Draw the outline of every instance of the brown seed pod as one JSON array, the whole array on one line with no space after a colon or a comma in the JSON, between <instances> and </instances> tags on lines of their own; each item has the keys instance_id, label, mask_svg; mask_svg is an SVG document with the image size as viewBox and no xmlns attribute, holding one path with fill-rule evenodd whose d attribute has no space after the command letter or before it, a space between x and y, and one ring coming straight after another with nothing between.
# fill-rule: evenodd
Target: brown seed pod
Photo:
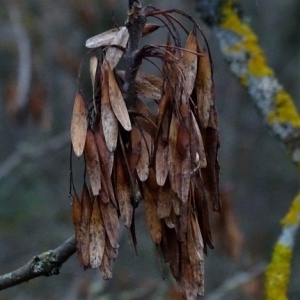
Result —
<instances>
[{"instance_id":1,"label":"brown seed pod","mask_svg":"<svg viewBox=\"0 0 300 300\"><path fill-rule=\"evenodd\" d=\"M87 121L86 110L84 101L82 93L79 91L76 95L74 103L74 105L71 124L71 139L73 148L75 153L78 157L82 155L84 149L86 137L87 129Z\"/></svg>"}]
</instances>

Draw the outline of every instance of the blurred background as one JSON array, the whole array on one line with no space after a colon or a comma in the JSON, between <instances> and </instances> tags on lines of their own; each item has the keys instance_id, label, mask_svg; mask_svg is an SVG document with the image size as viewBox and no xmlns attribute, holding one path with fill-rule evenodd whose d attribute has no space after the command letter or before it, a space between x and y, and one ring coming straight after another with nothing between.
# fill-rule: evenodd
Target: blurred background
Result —
<instances>
[{"instance_id":1,"label":"blurred background","mask_svg":"<svg viewBox=\"0 0 300 300\"><path fill-rule=\"evenodd\" d=\"M0 134L1 138L0 161L0 274L4 274L23 265L35 255L56 247L73 234L69 193L70 122L74 98L78 88L76 81L79 65L86 52L85 41L92 36L124 23L127 10L127 1L105 0L75 0L11 1L0 0ZM298 191L298 175L281 144L269 133L246 92L230 74L220 54L217 42L211 31L201 21L195 9L196 1L142 0L143 5L151 4L161 9L178 8L186 11L198 21L208 39L213 58L216 89L216 102L219 113L221 142L220 154L222 195L224 200L223 216L212 216L215 249L209 251L206 260L205 299L263 299L263 283L262 268L270 259L272 248L280 232L280 220L285 214L293 198ZM60 275L47 278L39 278L1 292L0 300L11 299L23 300L28 299L181 299L173 287L173 281L169 278L167 266L160 266L144 221L143 209L137 214L138 240L138 257L134 254L126 230L122 230L119 255L114 267L114 278L107 283L102 280L97 270L81 271L75 255L63 266ZM296 0L278 1L256 0L241 0L240 2L249 23L258 35L270 66L274 68L279 80L292 96L298 109L300 104L300 41L299 37L300 17L300 2ZM300 299L300 245L298 241L295 251L288 299ZM229 279L242 278L242 274L260 274L237 287L222 292L223 283ZM87 94L91 89L87 59L83 65L82 78ZM80 161L74 164L75 181L82 182L82 165Z\"/></svg>"}]
</instances>

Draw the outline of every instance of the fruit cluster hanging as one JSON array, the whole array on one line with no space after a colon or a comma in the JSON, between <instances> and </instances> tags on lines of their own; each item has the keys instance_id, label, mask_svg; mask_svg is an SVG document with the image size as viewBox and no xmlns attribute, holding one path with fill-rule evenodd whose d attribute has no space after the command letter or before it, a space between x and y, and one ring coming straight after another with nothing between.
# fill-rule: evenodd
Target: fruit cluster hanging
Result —
<instances>
[{"instance_id":1,"label":"fruit cluster hanging","mask_svg":"<svg viewBox=\"0 0 300 300\"><path fill-rule=\"evenodd\" d=\"M93 92L92 101L86 102L83 94L80 90L75 98L71 127L72 146L77 157L84 154L87 177L84 171L84 180L81 197L77 195L73 185L73 216L79 261L84 268L99 268L104 279L112 278L112 261L116 259L118 254L118 236L120 220L130 230L134 246L136 242L134 215L140 201L144 202L146 218L153 243L160 249L165 261L169 263L171 271L186 299L194 299L203 294L204 266L204 256L207 246L213 248L209 222L208 201L215 211L220 211L219 192L219 165L217 159L219 144L217 112L214 103L214 89L211 59L206 41L200 29L190 16L179 10L162 11L151 7L138 11L147 21L150 17L159 19L162 25L147 23L143 26L142 36L167 31L165 45L146 45L134 54L131 69L125 61L125 71L116 68L129 50L130 41L129 25L123 27L115 28L87 40L86 46L100 54L90 57L90 67ZM151 61L156 67L158 71L156 75L140 71L144 61ZM193 27L190 32L175 18L176 14L183 16L191 21ZM134 79L133 92L128 101L128 78ZM178 27L186 34L185 45L181 46L181 39ZM201 47L197 35L204 41L206 47Z\"/></svg>"}]
</instances>

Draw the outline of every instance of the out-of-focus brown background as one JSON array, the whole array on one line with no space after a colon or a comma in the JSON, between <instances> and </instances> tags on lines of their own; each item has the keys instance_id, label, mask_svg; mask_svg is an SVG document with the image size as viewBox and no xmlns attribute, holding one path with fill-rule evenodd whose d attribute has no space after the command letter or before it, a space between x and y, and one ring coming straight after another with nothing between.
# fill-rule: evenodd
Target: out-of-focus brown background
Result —
<instances>
[{"instance_id":1,"label":"out-of-focus brown background","mask_svg":"<svg viewBox=\"0 0 300 300\"><path fill-rule=\"evenodd\" d=\"M85 39L125 22L127 1L105 0L75 0L11 1L0 0L0 134L1 138L0 159L0 273L4 274L21 266L35 255L56 247L73 233L69 194L69 129L74 97L78 88L76 82L77 72L81 59L88 50L84 47ZM211 31L202 23L195 10L196 1L143 0L143 5L151 4L161 8L179 8L185 10L198 20L208 39L213 56L216 88L216 100L220 118L221 146L220 150L221 182L225 204L223 217L212 216L216 249L209 251L206 261L205 299L263 299L262 275L218 297L216 293L224 281L243 271L249 273L253 267L269 261L272 249L280 230L279 224L298 188L298 175L280 143L270 135L249 97L230 74L220 54L217 42ZM161 269L143 219L142 206L138 218L138 258L134 254L126 230L122 231L120 254L114 268L114 278L108 283L101 280L98 270L80 270L75 255L64 265L59 276L36 279L0 293L0 300L11 299L23 300L28 299L177 299L176 292L170 289L172 282L165 266ZM296 0L279 1L255 0L241 0L241 4L249 23L257 33L270 65L274 68L279 80L291 94L299 108L300 90L300 41L299 37L300 19L300 2ZM289 299L299 299L300 291L299 283L300 277L299 243L297 243L293 263ZM87 95L91 89L87 61L83 65L82 81ZM82 164L76 161L74 167L75 181L80 182ZM18 94L17 83L21 83L23 93Z\"/></svg>"}]
</instances>

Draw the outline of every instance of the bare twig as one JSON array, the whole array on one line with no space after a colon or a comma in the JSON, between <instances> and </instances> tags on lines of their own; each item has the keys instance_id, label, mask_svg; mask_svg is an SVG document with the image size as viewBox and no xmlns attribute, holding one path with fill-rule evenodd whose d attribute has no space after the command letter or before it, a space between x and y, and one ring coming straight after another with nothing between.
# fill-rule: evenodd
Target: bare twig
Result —
<instances>
[{"instance_id":1,"label":"bare twig","mask_svg":"<svg viewBox=\"0 0 300 300\"><path fill-rule=\"evenodd\" d=\"M0 277L0 290L2 290L19 284L41 276L50 276L59 274L59 271L63 263L67 261L76 251L76 243L75 238L76 237L72 236L62 244L54 250L50 250L41 254L36 256L22 267L14 271L1 276Z\"/></svg>"},{"instance_id":2,"label":"bare twig","mask_svg":"<svg viewBox=\"0 0 300 300\"><path fill-rule=\"evenodd\" d=\"M249 271L243 271L236 274L232 277L228 279L220 286L213 292L206 297L207 300L217 300L221 299L229 292L241 286L241 285L246 283L258 276L262 274L265 270L267 265L265 262L261 262L252 269Z\"/></svg>"},{"instance_id":3,"label":"bare twig","mask_svg":"<svg viewBox=\"0 0 300 300\"><path fill-rule=\"evenodd\" d=\"M15 1L8 1L7 8L14 32L18 49L19 57L18 68L18 77L17 92L16 101L18 110L22 110L25 106L27 102L31 79L31 64L30 41L27 32L25 28L22 24L20 9Z\"/></svg>"},{"instance_id":4,"label":"bare twig","mask_svg":"<svg viewBox=\"0 0 300 300\"><path fill-rule=\"evenodd\" d=\"M8 174L26 160L30 160L39 158L49 153L54 152L58 150L67 145L70 141L70 131L65 132L56 136L45 143L39 147L26 145L22 144L18 147L16 151L11 154L0 166L0 181L8 176Z\"/></svg>"},{"instance_id":5,"label":"bare twig","mask_svg":"<svg viewBox=\"0 0 300 300\"><path fill-rule=\"evenodd\" d=\"M125 99L126 104L128 109L131 109L133 105L135 97L135 80L139 64L142 62L138 59L137 55L139 48L140 39L142 35L142 32L146 22L146 18L142 10L140 2L136 0L135 1L129 0L129 4L128 17L126 22L126 26L128 30L129 34L129 38L128 45L126 52L124 56L125 70L125 78L124 89L126 94Z\"/></svg>"}]
</instances>

